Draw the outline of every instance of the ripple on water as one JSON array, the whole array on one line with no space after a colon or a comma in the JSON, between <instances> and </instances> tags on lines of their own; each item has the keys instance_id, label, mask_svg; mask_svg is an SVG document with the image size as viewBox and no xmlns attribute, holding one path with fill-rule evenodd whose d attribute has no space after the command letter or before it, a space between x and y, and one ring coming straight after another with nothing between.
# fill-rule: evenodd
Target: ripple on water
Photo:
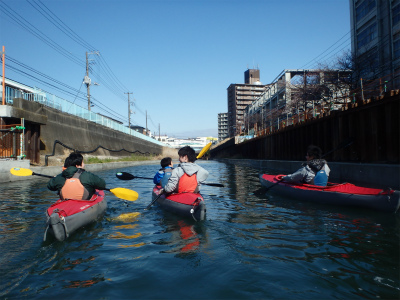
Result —
<instances>
[{"instance_id":1,"label":"ripple on water","mask_svg":"<svg viewBox=\"0 0 400 300\"><path fill-rule=\"evenodd\" d=\"M378 214L373 211L319 205L283 198L271 192L265 193L258 181L258 169L233 164L208 161L200 163L211 172L207 182L223 183L225 188L205 186L201 188L207 207L207 216L204 222L182 219L165 212L155 205L149 210L144 210L151 200L152 180L119 181L115 176L116 171L127 171L137 176L152 177L159 168L158 164L98 172L105 179L109 188L120 187L132 189L140 194L136 202L124 201L107 192L108 209L104 217L80 230L61 243L53 240L42 242L46 208L56 200L55 194L46 189L46 179L0 185L0 244L2 251L0 270L1 275L0 294L2 298L19 299L49 299L72 296L81 299L150 299L157 298L182 299L186 298L229 299L361 299L369 298L394 299L399 296L400 245L399 215Z\"/></svg>"}]
</instances>

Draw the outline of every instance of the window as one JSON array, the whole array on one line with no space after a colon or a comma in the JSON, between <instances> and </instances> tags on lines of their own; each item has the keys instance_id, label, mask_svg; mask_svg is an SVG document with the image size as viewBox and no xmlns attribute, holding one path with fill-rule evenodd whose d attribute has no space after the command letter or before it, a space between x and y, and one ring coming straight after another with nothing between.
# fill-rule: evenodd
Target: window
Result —
<instances>
[{"instance_id":1,"label":"window","mask_svg":"<svg viewBox=\"0 0 400 300\"><path fill-rule=\"evenodd\" d=\"M393 26L397 24L398 22L399 24L400 18L400 4L396 6L392 9L392 20Z\"/></svg>"},{"instance_id":2,"label":"window","mask_svg":"<svg viewBox=\"0 0 400 300\"><path fill-rule=\"evenodd\" d=\"M395 41L393 45L394 51L394 59L396 59L400 57L400 39L399 39Z\"/></svg>"},{"instance_id":3,"label":"window","mask_svg":"<svg viewBox=\"0 0 400 300\"><path fill-rule=\"evenodd\" d=\"M379 67L379 55L377 49L373 49L360 57L359 56L360 62L360 73L361 77L368 77L372 74L376 73L376 71Z\"/></svg>"},{"instance_id":4,"label":"window","mask_svg":"<svg viewBox=\"0 0 400 300\"><path fill-rule=\"evenodd\" d=\"M377 35L377 27L375 22L369 26L364 30L359 33L357 37L357 44L358 48L360 48L365 45L366 45L374 39Z\"/></svg>"},{"instance_id":5,"label":"window","mask_svg":"<svg viewBox=\"0 0 400 300\"><path fill-rule=\"evenodd\" d=\"M375 0L364 0L356 9L356 19L357 23L359 21L365 16L369 13L376 7L376 3Z\"/></svg>"}]
</instances>

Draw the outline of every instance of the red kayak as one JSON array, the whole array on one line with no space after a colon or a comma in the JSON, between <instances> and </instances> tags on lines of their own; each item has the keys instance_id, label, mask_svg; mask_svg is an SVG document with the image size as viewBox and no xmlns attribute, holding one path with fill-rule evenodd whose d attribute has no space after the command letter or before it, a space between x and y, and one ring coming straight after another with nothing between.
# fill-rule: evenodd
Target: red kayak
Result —
<instances>
[{"instance_id":1,"label":"red kayak","mask_svg":"<svg viewBox=\"0 0 400 300\"><path fill-rule=\"evenodd\" d=\"M268 188L272 191L284 196L301 200L316 202L326 204L350 206L370 208L385 212L397 212L400 206L400 191L389 189L384 190L380 189L362 187L348 183L336 184L328 183L328 185L324 187L307 184L301 184L282 182L278 182L284 175L276 175L260 174L259 178L262 185Z\"/></svg>"},{"instance_id":2,"label":"red kayak","mask_svg":"<svg viewBox=\"0 0 400 300\"><path fill-rule=\"evenodd\" d=\"M165 210L178 215L185 217L192 218L196 221L205 220L206 208L204 200L200 193L174 193L172 194L163 194L157 199L157 203ZM153 188L152 197L153 201L157 196L158 197L161 186L156 186Z\"/></svg>"},{"instance_id":3,"label":"red kayak","mask_svg":"<svg viewBox=\"0 0 400 300\"><path fill-rule=\"evenodd\" d=\"M103 215L107 207L107 200L106 202L104 191L100 190L97 190L90 200L62 200L60 199L48 208L46 213L47 217L46 230L44 236L44 240L46 240L47 233L52 234L57 240L62 241L78 229L94 221L98 218Z\"/></svg>"}]
</instances>

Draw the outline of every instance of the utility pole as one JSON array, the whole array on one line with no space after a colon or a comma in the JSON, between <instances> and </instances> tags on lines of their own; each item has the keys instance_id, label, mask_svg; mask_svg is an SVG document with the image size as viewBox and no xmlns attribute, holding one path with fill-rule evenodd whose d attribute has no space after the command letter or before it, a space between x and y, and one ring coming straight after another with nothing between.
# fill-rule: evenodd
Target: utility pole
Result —
<instances>
[{"instance_id":1,"label":"utility pole","mask_svg":"<svg viewBox=\"0 0 400 300\"><path fill-rule=\"evenodd\" d=\"M2 53L1 51L2 59L2 91L2 105L5 105L5 46L2 46Z\"/></svg>"},{"instance_id":2,"label":"utility pole","mask_svg":"<svg viewBox=\"0 0 400 300\"><path fill-rule=\"evenodd\" d=\"M148 132L147 121L147 109L146 111L146 136L148 136Z\"/></svg>"},{"instance_id":3,"label":"utility pole","mask_svg":"<svg viewBox=\"0 0 400 300\"><path fill-rule=\"evenodd\" d=\"M95 54L99 55L99 52L97 51L93 52L89 52L91 53L86 52L86 75L84 78L84 83L86 84L87 88L88 107L89 112L91 110L90 95L90 90L91 80L89 76L89 61L88 56L91 54ZM95 83L93 84L97 85L99 84Z\"/></svg>"},{"instance_id":4,"label":"utility pole","mask_svg":"<svg viewBox=\"0 0 400 300\"><path fill-rule=\"evenodd\" d=\"M128 94L128 117L129 128L131 131L131 125L130 118L131 114L130 101L130 97L129 95L134 93L131 92L128 92L123 94Z\"/></svg>"},{"instance_id":5,"label":"utility pole","mask_svg":"<svg viewBox=\"0 0 400 300\"><path fill-rule=\"evenodd\" d=\"M363 86L363 82L362 78L360 79L361 85L362 99L363 103L364 101L364 95Z\"/></svg>"},{"instance_id":6,"label":"utility pole","mask_svg":"<svg viewBox=\"0 0 400 300\"><path fill-rule=\"evenodd\" d=\"M159 126L158 130L159 128L159 141L161 141L160 134L160 122L158 128Z\"/></svg>"}]
</instances>

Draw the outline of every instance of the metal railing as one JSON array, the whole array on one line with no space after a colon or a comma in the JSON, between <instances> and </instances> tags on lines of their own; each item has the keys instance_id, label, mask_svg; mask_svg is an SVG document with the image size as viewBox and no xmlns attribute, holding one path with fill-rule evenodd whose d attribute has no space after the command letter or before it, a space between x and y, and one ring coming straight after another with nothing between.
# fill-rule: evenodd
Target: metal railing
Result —
<instances>
[{"instance_id":1,"label":"metal railing","mask_svg":"<svg viewBox=\"0 0 400 300\"><path fill-rule=\"evenodd\" d=\"M6 86L6 104L13 104L13 98L22 98L29 101L34 101L42 104L46 106L54 108L63 112L77 116L104 126L147 141L158 145L165 146L163 143L154 139L129 128L111 119L93 112L59 97L39 90L33 93L26 93L19 89L15 89L9 86Z\"/></svg>"}]
</instances>

